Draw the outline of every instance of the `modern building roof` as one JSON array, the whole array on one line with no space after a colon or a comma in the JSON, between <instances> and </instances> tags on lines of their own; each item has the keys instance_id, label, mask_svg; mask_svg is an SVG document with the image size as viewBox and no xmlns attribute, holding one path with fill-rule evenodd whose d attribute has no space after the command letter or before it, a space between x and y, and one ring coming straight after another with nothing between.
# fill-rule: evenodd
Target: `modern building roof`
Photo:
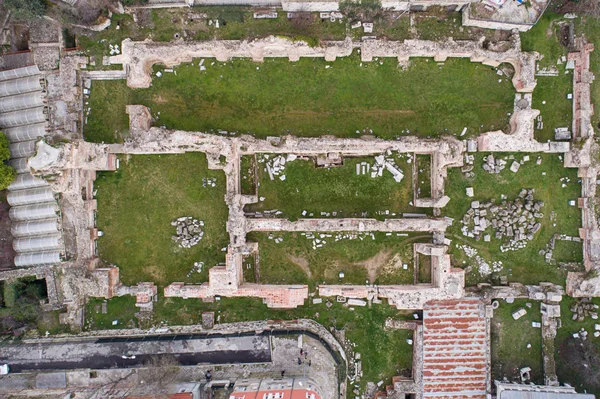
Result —
<instances>
[{"instance_id":1,"label":"modern building roof","mask_svg":"<svg viewBox=\"0 0 600 399\"><path fill-rule=\"evenodd\" d=\"M595 399L595 395L589 394L581 394L576 392L574 388L566 386L553 386L531 385L507 383L502 383L496 380L495 384L497 388L497 399Z\"/></svg>"},{"instance_id":2,"label":"modern building roof","mask_svg":"<svg viewBox=\"0 0 600 399\"><path fill-rule=\"evenodd\" d=\"M487 343L487 324L484 305L479 299L431 301L425 305L423 316L423 381L424 397L474 399L485 399L488 389L488 361L489 355Z\"/></svg>"}]
</instances>

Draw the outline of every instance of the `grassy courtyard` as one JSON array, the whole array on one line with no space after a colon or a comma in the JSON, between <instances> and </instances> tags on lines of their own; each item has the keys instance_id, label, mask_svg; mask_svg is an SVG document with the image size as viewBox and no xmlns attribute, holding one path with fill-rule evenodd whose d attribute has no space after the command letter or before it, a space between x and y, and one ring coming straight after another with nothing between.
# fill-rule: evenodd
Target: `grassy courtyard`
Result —
<instances>
[{"instance_id":1,"label":"grassy courtyard","mask_svg":"<svg viewBox=\"0 0 600 399\"><path fill-rule=\"evenodd\" d=\"M524 367L531 367L531 381L538 384L543 384L544 380L542 349L542 337L541 328L532 328L532 322L541 322L540 306L539 302L522 299L516 299L511 305L503 300L497 300L500 304L499 308L494 310L494 316L492 320L491 339L492 361L492 378L500 381L505 377L514 382L520 382L519 370ZM513 320L512 313L523 307L528 313L517 320ZM531 304L529 308L526 303Z\"/></svg>"},{"instance_id":2,"label":"grassy courtyard","mask_svg":"<svg viewBox=\"0 0 600 399\"><path fill-rule=\"evenodd\" d=\"M308 284L312 287L322 283L329 284L354 284L361 285L366 282L378 284L415 284L413 246L414 242L431 242L431 237L425 233L421 234L412 233L407 236L386 235L386 233L374 233L375 240L370 236L363 236L362 240L358 238L335 241L335 233L332 238L315 234L315 238L327 242L313 250L314 239L310 239L300 233L272 233L269 240L269 233L252 232L248 236L248 241L259 242L259 274L261 283L280 284ZM275 238L282 238L282 242L276 242ZM344 273L344 277L340 278L338 273ZM402 268L405 263L408 269Z\"/></svg>"},{"instance_id":3,"label":"grassy courtyard","mask_svg":"<svg viewBox=\"0 0 600 399\"><path fill-rule=\"evenodd\" d=\"M277 209L283 213L279 216L293 220L305 217L326 217L323 213L329 213L329 217L343 218L352 217L368 217L381 219L399 217L404 212L426 213L430 210L414 208L408 203L413 201L412 174L412 165L407 162L407 156L401 158L395 157L398 168L402 170L404 177L400 183L395 181L391 173L385 170L381 177L372 178L369 173L356 175L356 165L365 162L372 166L375 162L373 157L357 158L344 158L344 166L325 168L316 168L313 160L296 160L286 163L284 171L280 175L285 175L285 180L280 180L279 176L274 176L274 180L270 180L265 163L257 163L257 172L259 184L258 197L264 197L264 201L248 205L246 211L253 212ZM241 187L245 187L243 178Z\"/></svg>"},{"instance_id":4,"label":"grassy courtyard","mask_svg":"<svg viewBox=\"0 0 600 399\"><path fill-rule=\"evenodd\" d=\"M446 235L454 240L450 250L455 266L473 266L473 260L467 257L464 251L458 249L456 245L467 245L477 250L480 256L489 262L496 261L503 261L503 270L488 277L482 277L476 266L467 275L467 285L492 280L497 283L497 277L502 275L507 276L509 281L516 281L526 284L536 284L547 281L559 284L564 284L568 269L559 267L559 262L571 262L581 260L572 253L581 249L581 244L572 242L567 245L557 244L552 256L558 265L549 265L538 252L545 248L555 233L578 237L578 229L581 224L581 212L577 207L568 205L570 200L577 200L581 191L576 169L565 169L559 155L549 154L530 154L530 160L522 165L516 174L509 170L512 160L508 159L509 154L495 154L500 157L507 157L508 166L498 174L490 174L482 169L483 157L488 154L478 153L475 158L475 178L466 178L458 168L449 170L447 194L452 199L442 213L452 218L454 222ZM501 202L501 195L505 195L508 202L514 200L522 188L535 189L534 199L545 202L542 210L541 229L525 248L515 251L500 252L501 242L492 236L492 242L477 241L462 235L460 221L474 199L485 202L495 197L497 203ZM466 187L474 187L474 197L470 198L465 195ZM540 165L535 164L539 155L543 159ZM524 155L520 154L514 156L518 162Z\"/></svg>"},{"instance_id":5,"label":"grassy courtyard","mask_svg":"<svg viewBox=\"0 0 600 399\"><path fill-rule=\"evenodd\" d=\"M225 260L225 256L221 249L228 245L228 237L225 228L228 210L224 201L225 177L222 171L208 170L205 155L200 153L189 153L180 155L135 155L121 159L119 171L100 173L95 183L98 203L98 228L105 233L98 240L99 257L105 262L119 266L121 281L128 286L143 281L151 281L162 287L174 281L187 281L191 282L206 281L209 268ZM204 237L197 245L187 249L179 247L171 238L176 232L170 221L182 216L191 216L204 221ZM187 278L195 262L204 262L203 272L194 272ZM203 187L202 178L216 178L216 187Z\"/></svg>"},{"instance_id":6,"label":"grassy courtyard","mask_svg":"<svg viewBox=\"0 0 600 399\"><path fill-rule=\"evenodd\" d=\"M155 67L155 72L163 70L161 78L154 76L151 88L134 90L127 88L124 81L111 82L94 81L89 104L92 109L83 133L87 141L107 141L107 137L113 137L112 142L119 142L128 130L124 112L126 103L148 105L156 119L155 124L181 130L214 132L220 130L240 133L250 133L260 137L289 134L301 136L317 136L328 134L344 137L358 137L357 131L385 138L392 138L404 135L437 136L444 134L458 134L467 126L467 135L475 135L482 131L506 128L515 92L509 79L504 77L499 84L495 69L463 59L449 59L442 65L430 59L414 59L406 70L399 67L396 59L384 59L362 64L357 54L333 62L307 58L293 63L285 59L268 59L259 64L246 59L237 59L223 63L205 59L206 71L200 71L198 61L176 67L177 74L164 72L164 68ZM109 125L103 125L104 121L112 120Z\"/></svg>"}]
</instances>

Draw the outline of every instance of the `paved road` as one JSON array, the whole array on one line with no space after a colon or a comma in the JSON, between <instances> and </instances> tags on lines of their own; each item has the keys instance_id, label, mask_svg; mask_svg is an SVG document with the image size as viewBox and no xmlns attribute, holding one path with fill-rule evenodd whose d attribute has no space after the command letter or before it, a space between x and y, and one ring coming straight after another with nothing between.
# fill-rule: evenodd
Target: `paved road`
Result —
<instances>
[{"instance_id":1,"label":"paved road","mask_svg":"<svg viewBox=\"0 0 600 399\"><path fill-rule=\"evenodd\" d=\"M269 338L264 336L220 337L186 336L157 336L151 337L147 336L142 339L105 339L72 341L66 342L11 345L3 346L0 351L0 363L9 363L12 372L20 372L30 370L65 370L83 368L101 369L134 367L145 365L153 357L169 356L174 358L182 365L244 363L261 363L271 361L271 350ZM135 355L135 359L122 359L124 355Z\"/></svg>"}]
</instances>

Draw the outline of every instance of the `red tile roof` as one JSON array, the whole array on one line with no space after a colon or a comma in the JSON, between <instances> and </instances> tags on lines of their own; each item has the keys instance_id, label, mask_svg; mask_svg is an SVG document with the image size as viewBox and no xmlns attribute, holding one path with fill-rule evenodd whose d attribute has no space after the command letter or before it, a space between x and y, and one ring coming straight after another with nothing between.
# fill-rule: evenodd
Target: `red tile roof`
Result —
<instances>
[{"instance_id":1,"label":"red tile roof","mask_svg":"<svg viewBox=\"0 0 600 399\"><path fill-rule=\"evenodd\" d=\"M483 303L477 299L431 301L424 306L423 323L423 375L424 397L474 399L486 399L488 372L487 325Z\"/></svg>"}]
</instances>

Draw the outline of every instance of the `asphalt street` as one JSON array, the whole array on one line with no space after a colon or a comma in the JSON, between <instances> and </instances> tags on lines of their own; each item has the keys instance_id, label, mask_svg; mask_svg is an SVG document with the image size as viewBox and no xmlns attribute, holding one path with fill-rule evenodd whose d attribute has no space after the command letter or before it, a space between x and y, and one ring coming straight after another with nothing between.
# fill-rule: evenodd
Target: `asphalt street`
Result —
<instances>
[{"instance_id":1,"label":"asphalt street","mask_svg":"<svg viewBox=\"0 0 600 399\"><path fill-rule=\"evenodd\" d=\"M12 345L0 346L0 362L9 364L11 372L15 373L32 370L68 370L85 368L100 369L137 367L146 365L152 358L168 356L175 359L181 365L251 363L271 362L271 348L268 336L253 336L206 337L202 336L147 336L142 339L104 339Z\"/></svg>"}]
</instances>

